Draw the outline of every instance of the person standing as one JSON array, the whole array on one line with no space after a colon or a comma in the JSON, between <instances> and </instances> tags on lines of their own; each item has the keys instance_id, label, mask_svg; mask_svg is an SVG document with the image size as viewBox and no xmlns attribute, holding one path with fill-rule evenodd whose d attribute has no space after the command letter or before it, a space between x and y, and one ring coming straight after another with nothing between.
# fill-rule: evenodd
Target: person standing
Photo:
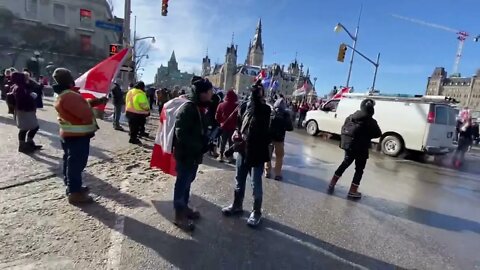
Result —
<instances>
[{"instance_id":1,"label":"person standing","mask_svg":"<svg viewBox=\"0 0 480 270\"><path fill-rule=\"evenodd\" d=\"M25 68L23 71L27 78L27 86L32 92L36 93L36 97L35 101L37 110L38 109L42 109L43 107L43 90L44 86L33 79L32 76L31 72L27 69Z\"/></svg>"},{"instance_id":2,"label":"person standing","mask_svg":"<svg viewBox=\"0 0 480 270\"><path fill-rule=\"evenodd\" d=\"M175 211L175 217L174 224L186 231L192 231L195 227L192 221L200 218L200 213L189 207L189 201L191 184L195 180L199 165L202 163L203 155L208 151L207 122L205 115L205 111L210 104L213 92L213 86L208 80L197 76L192 77L192 90L187 102L182 105L177 115L175 123L174 151L174 155L176 162L176 171L177 175L174 190L174 194L173 203Z\"/></svg>"},{"instance_id":3,"label":"person standing","mask_svg":"<svg viewBox=\"0 0 480 270\"><path fill-rule=\"evenodd\" d=\"M7 94L10 90L11 81L10 83L11 77L11 73L12 73L10 69L5 69L2 75L3 75L0 81L1 96L1 100L6 100L7 96Z\"/></svg>"},{"instance_id":4,"label":"person standing","mask_svg":"<svg viewBox=\"0 0 480 270\"><path fill-rule=\"evenodd\" d=\"M149 101L149 105L150 109L153 109L153 105L155 104L155 97L156 89L152 87L150 87L147 91L147 96Z\"/></svg>"},{"instance_id":5,"label":"person standing","mask_svg":"<svg viewBox=\"0 0 480 270\"><path fill-rule=\"evenodd\" d=\"M250 102L242 104L239 113L236 134L233 135L236 142L238 155L236 162L236 185L234 193L234 199L232 204L222 209L223 215L228 216L237 215L243 213L243 202L245 191L247 175L250 175L252 181L254 202L252 211L246 223L252 227L258 226L261 220L262 214L262 202L263 198L262 177L264 169L264 164L270 160L269 150L270 140L270 133L269 128L271 111L270 106L265 103L265 92L260 79L251 87L251 91Z\"/></svg>"},{"instance_id":6,"label":"person standing","mask_svg":"<svg viewBox=\"0 0 480 270\"><path fill-rule=\"evenodd\" d=\"M224 163L225 151L227 143L228 141L229 147L231 147L233 143L231 138L236 128L237 119L238 115L238 104L237 106L238 97L233 89L227 92L225 99L218 107L216 113L215 117L219 124L221 129L220 146L220 152L219 161ZM229 162L232 162L232 157L229 157Z\"/></svg>"},{"instance_id":7,"label":"person standing","mask_svg":"<svg viewBox=\"0 0 480 270\"><path fill-rule=\"evenodd\" d=\"M56 83L53 87L54 91L58 96L55 102L54 106L58 114L58 118L60 127L60 135L62 147L64 151L63 160L63 168L64 182L67 187L68 202L72 204L80 204L93 202L93 198L88 193L90 190L82 185L82 172L85 168L87 164L89 155L90 141L98 129L98 126L92 108L101 104L106 104L109 98L91 99L85 100L75 87L75 83L70 71L64 68L58 68L53 72L53 77Z\"/></svg>"},{"instance_id":8,"label":"person standing","mask_svg":"<svg viewBox=\"0 0 480 270\"><path fill-rule=\"evenodd\" d=\"M111 91L113 99L114 111L113 126L115 130L120 131L124 131L123 127L120 124L121 115L123 111L124 102L125 102L124 94L122 90L120 85L118 83L114 83L113 87Z\"/></svg>"},{"instance_id":9,"label":"person standing","mask_svg":"<svg viewBox=\"0 0 480 270\"><path fill-rule=\"evenodd\" d=\"M458 143L457 148L454 154L453 159L453 164L456 169L460 168L464 160L465 154L472 145L476 134L478 137L478 131L475 130L471 116L469 115L464 116L462 123L459 129Z\"/></svg>"},{"instance_id":10,"label":"person standing","mask_svg":"<svg viewBox=\"0 0 480 270\"><path fill-rule=\"evenodd\" d=\"M130 138L129 143L134 144L141 144L141 141L138 139L147 117L150 111L149 102L145 92L145 86L144 82L140 81L134 85L132 89L129 90L126 96L126 116L128 120L129 124L130 134Z\"/></svg>"},{"instance_id":11,"label":"person standing","mask_svg":"<svg viewBox=\"0 0 480 270\"><path fill-rule=\"evenodd\" d=\"M297 125L297 128L302 128L303 121L305 120L307 112L309 111L309 106L307 102L303 100L299 108L299 117Z\"/></svg>"},{"instance_id":12,"label":"person standing","mask_svg":"<svg viewBox=\"0 0 480 270\"><path fill-rule=\"evenodd\" d=\"M348 167L355 161L355 173L353 179L348 195L349 198L358 199L362 197L362 195L358 190L369 155L369 149L371 145L371 140L375 138L379 138L382 134L377 122L374 118L373 120L375 102L371 99L366 99L361 102L360 110L351 115L346 119L341 132L341 141L340 146L345 152L344 160L340 166L339 166L331 180L328 189L328 193L333 193L336 184Z\"/></svg>"},{"instance_id":13,"label":"person standing","mask_svg":"<svg viewBox=\"0 0 480 270\"><path fill-rule=\"evenodd\" d=\"M271 120L270 129L272 144L270 148L270 156L275 151L275 165L274 170L275 176L274 180L280 181L283 179L282 174L282 170L284 155L284 144L285 136L287 131L293 131L293 125L290 114L286 107L286 103L284 98L280 98L275 102ZM271 178L272 162L268 161L266 164L266 168L265 172L266 178Z\"/></svg>"},{"instance_id":14,"label":"person standing","mask_svg":"<svg viewBox=\"0 0 480 270\"><path fill-rule=\"evenodd\" d=\"M220 96L216 93L212 95L211 101L208 108L207 109L206 116L208 129L209 139L209 153L213 158L217 158L220 156L217 152L217 146L216 142L218 138L219 132L220 134L220 129L218 121L216 119L216 113L221 100Z\"/></svg>"},{"instance_id":15,"label":"person standing","mask_svg":"<svg viewBox=\"0 0 480 270\"><path fill-rule=\"evenodd\" d=\"M18 72L14 72L12 75L12 85L10 94L13 99L15 119L19 130L18 136L19 142L19 146L18 150L19 152L28 154L33 152L42 148L40 145L36 145L33 140L39 128L36 112L36 102L37 94L28 87L28 78L24 73Z\"/></svg>"}]
</instances>

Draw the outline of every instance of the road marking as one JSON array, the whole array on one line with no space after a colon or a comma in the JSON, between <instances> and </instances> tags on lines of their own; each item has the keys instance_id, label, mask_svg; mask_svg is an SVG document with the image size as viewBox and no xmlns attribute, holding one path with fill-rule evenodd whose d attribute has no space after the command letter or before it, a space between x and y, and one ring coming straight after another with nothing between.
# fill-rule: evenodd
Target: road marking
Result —
<instances>
[{"instance_id":1,"label":"road marking","mask_svg":"<svg viewBox=\"0 0 480 270\"><path fill-rule=\"evenodd\" d=\"M363 266L347 260L331 252L311 243L302 240L290 235L280 231L274 229L269 227L266 227L265 229L274 233L280 235L289 239L295 242L308 247L316 251L321 253L326 256L331 258L342 263L350 266L356 269L368 270L369 269Z\"/></svg>"},{"instance_id":2,"label":"road marking","mask_svg":"<svg viewBox=\"0 0 480 270\"><path fill-rule=\"evenodd\" d=\"M124 233L125 213L124 209L121 204L117 203L116 202L114 210L115 209L114 213L116 214L115 223L114 227L110 234L110 247L108 251L107 260L107 270L115 270L120 269L121 258L122 246L124 238ZM127 192L129 183L128 180L123 180L120 186L120 192Z\"/></svg>"}]
</instances>

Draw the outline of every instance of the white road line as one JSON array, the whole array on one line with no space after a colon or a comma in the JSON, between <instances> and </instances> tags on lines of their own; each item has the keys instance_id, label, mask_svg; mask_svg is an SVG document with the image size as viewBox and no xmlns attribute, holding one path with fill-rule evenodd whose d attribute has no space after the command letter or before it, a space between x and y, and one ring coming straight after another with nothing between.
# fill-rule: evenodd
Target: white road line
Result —
<instances>
[{"instance_id":1,"label":"white road line","mask_svg":"<svg viewBox=\"0 0 480 270\"><path fill-rule=\"evenodd\" d=\"M110 234L110 247L108 251L107 260L107 270L116 270L120 269L121 258L122 246L124 238L124 231L125 213L124 209L121 204L115 203L115 213L116 215L115 224ZM129 183L128 180L123 180L120 186L120 192L127 192Z\"/></svg>"},{"instance_id":2,"label":"white road line","mask_svg":"<svg viewBox=\"0 0 480 270\"><path fill-rule=\"evenodd\" d=\"M318 246L308 242L302 240L290 235L280 231L274 229L269 227L266 227L265 229L274 233L282 236L302 245L306 246L316 251L321 253L326 256L331 258L342 263L350 266L356 269L368 270L368 268L345 259L340 257L337 255Z\"/></svg>"}]
</instances>

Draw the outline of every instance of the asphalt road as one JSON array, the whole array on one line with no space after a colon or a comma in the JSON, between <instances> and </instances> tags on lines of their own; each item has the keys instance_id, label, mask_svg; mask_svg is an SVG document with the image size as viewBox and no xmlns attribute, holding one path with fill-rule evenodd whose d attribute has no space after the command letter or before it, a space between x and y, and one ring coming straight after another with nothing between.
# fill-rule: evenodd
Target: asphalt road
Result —
<instances>
[{"instance_id":1,"label":"asphalt road","mask_svg":"<svg viewBox=\"0 0 480 270\"><path fill-rule=\"evenodd\" d=\"M219 210L231 201L234 175L233 168L207 160L193 186L193 204L202 212L203 218L192 235L177 230L169 221L173 215L171 202L172 184L161 183L163 192L154 196L150 201L153 207L136 212L125 218L119 265L121 269L377 269L480 269L478 254L480 247L480 218L479 205L480 179L477 175L401 159L391 159L374 153L368 163L361 189L365 196L361 201L346 200L346 194L354 168L344 176L333 196L325 194L328 181L342 157L342 153L335 144L299 134L291 134L288 139L283 182L264 180L264 210L265 218L261 228L253 230L244 225L247 213L241 218L223 218ZM247 196L245 208L250 210L251 198Z\"/></svg>"}]
</instances>

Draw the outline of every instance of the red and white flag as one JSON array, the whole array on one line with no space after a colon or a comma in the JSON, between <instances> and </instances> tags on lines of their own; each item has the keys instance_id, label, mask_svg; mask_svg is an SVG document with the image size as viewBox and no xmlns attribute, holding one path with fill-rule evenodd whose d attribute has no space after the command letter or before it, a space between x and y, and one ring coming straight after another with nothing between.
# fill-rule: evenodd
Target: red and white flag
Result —
<instances>
[{"instance_id":1,"label":"red and white flag","mask_svg":"<svg viewBox=\"0 0 480 270\"><path fill-rule=\"evenodd\" d=\"M112 82L116 77L122 66L129 56L131 58L131 51L129 48L125 48L116 54L102 61L75 80L75 84L79 89L80 92L85 99L92 98L99 98L107 96L110 91ZM95 108L103 111L106 105L102 105Z\"/></svg>"},{"instance_id":2,"label":"red and white flag","mask_svg":"<svg viewBox=\"0 0 480 270\"><path fill-rule=\"evenodd\" d=\"M266 71L263 69L261 69L261 70L257 76L255 77L254 82L258 81L259 80L264 80L262 79L266 78Z\"/></svg>"},{"instance_id":3,"label":"red and white flag","mask_svg":"<svg viewBox=\"0 0 480 270\"><path fill-rule=\"evenodd\" d=\"M346 87L344 87L344 88L337 92L338 93L334 95L331 99L332 100L339 99L343 98L346 94L350 93L351 89L352 88Z\"/></svg>"},{"instance_id":4,"label":"red and white flag","mask_svg":"<svg viewBox=\"0 0 480 270\"><path fill-rule=\"evenodd\" d=\"M173 152L173 141L175 134L175 123L177 115L181 108L189 101L183 96L171 100L165 104L160 115L160 123L157 132L151 160L150 168L156 168L160 169L164 172L173 176L176 176L176 163Z\"/></svg>"}]
</instances>

